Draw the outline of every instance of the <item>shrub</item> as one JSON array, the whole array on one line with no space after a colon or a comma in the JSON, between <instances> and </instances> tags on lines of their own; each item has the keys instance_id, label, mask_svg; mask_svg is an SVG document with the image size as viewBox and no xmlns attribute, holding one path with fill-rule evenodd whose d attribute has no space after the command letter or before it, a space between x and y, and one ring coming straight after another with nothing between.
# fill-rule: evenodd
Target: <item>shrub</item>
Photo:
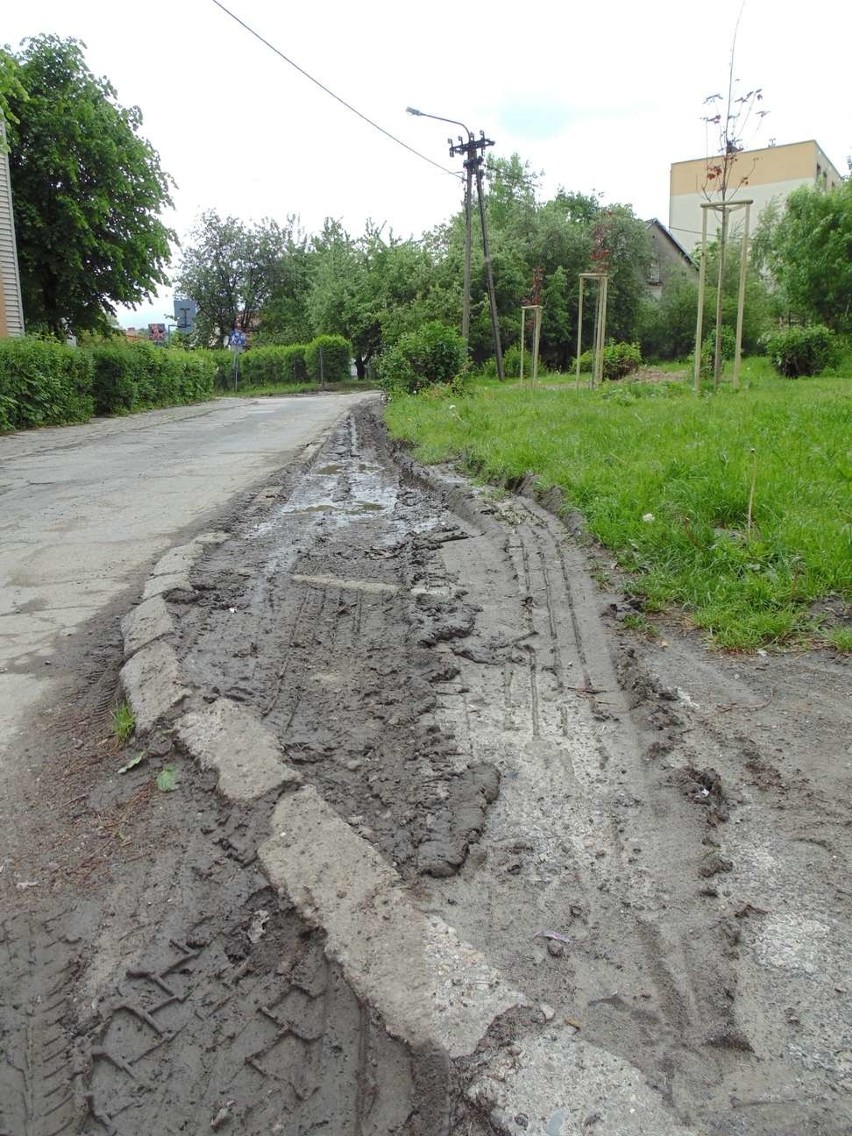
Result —
<instances>
[{"instance_id":1,"label":"shrub","mask_svg":"<svg viewBox=\"0 0 852 1136\"><path fill-rule=\"evenodd\" d=\"M281 347L282 368L285 376L281 381L296 383L302 383L307 382L309 378L306 362L306 345L294 344Z\"/></svg>"},{"instance_id":2,"label":"shrub","mask_svg":"<svg viewBox=\"0 0 852 1136\"><path fill-rule=\"evenodd\" d=\"M306 382L308 378L305 362L306 345L289 345L287 346L263 346L254 348L242 355L240 361L240 374L242 382L249 386L266 386ZM230 374L233 375L233 359Z\"/></svg>"},{"instance_id":3,"label":"shrub","mask_svg":"<svg viewBox=\"0 0 852 1136\"><path fill-rule=\"evenodd\" d=\"M591 350L587 350L580 355L580 369L581 373L592 373L594 366L594 352ZM576 368L576 359L575 361L575 370Z\"/></svg>"},{"instance_id":4,"label":"shrub","mask_svg":"<svg viewBox=\"0 0 852 1136\"><path fill-rule=\"evenodd\" d=\"M215 387L222 390L229 389L233 386L234 361L232 352L226 349L210 349L203 352L204 357L208 359L213 366L214 382Z\"/></svg>"},{"instance_id":5,"label":"shrub","mask_svg":"<svg viewBox=\"0 0 852 1136\"><path fill-rule=\"evenodd\" d=\"M93 373L91 360L87 352L52 341L25 337L0 341L0 429L19 429L87 421L92 415L94 407L92 392Z\"/></svg>"},{"instance_id":6,"label":"shrub","mask_svg":"<svg viewBox=\"0 0 852 1136\"><path fill-rule=\"evenodd\" d=\"M309 381L320 383L345 382L350 378L350 361L352 357L352 346L344 337L335 335L321 335L310 342L304 349L304 361Z\"/></svg>"},{"instance_id":7,"label":"shrub","mask_svg":"<svg viewBox=\"0 0 852 1136\"><path fill-rule=\"evenodd\" d=\"M422 325L419 329L405 334L381 357L379 371L380 383L387 389L395 389L413 392L434 384L451 382L463 368L467 353L465 342L458 332L438 321L432 321Z\"/></svg>"},{"instance_id":8,"label":"shrub","mask_svg":"<svg viewBox=\"0 0 852 1136\"><path fill-rule=\"evenodd\" d=\"M733 328L723 325L721 331L721 356L723 361L729 361L735 359L736 349L736 334ZM706 354L709 358L711 371L715 354L715 330L711 330L706 336L702 345L702 360Z\"/></svg>"},{"instance_id":9,"label":"shrub","mask_svg":"<svg viewBox=\"0 0 852 1136\"><path fill-rule=\"evenodd\" d=\"M73 348L55 342L27 338L0 342L0 429L13 429L87 421L94 414L124 414L143 408L186 404L212 395L216 368L210 352L172 351L147 344L107 344L89 348Z\"/></svg>"},{"instance_id":10,"label":"shrub","mask_svg":"<svg viewBox=\"0 0 852 1136\"><path fill-rule=\"evenodd\" d=\"M641 352L638 344L614 343L607 346L603 349L602 368L603 378L607 380L618 380L638 370L642 362Z\"/></svg>"},{"instance_id":11,"label":"shrub","mask_svg":"<svg viewBox=\"0 0 852 1136\"><path fill-rule=\"evenodd\" d=\"M171 352L170 363L178 372L178 387L181 403L185 404L210 398L213 393L215 378L215 365L205 352Z\"/></svg>"},{"instance_id":12,"label":"shrub","mask_svg":"<svg viewBox=\"0 0 852 1136\"><path fill-rule=\"evenodd\" d=\"M767 346L771 362L778 373L789 378L815 375L835 364L839 358L839 348L833 333L822 324L802 327L791 327L769 338Z\"/></svg>"},{"instance_id":13,"label":"shrub","mask_svg":"<svg viewBox=\"0 0 852 1136\"><path fill-rule=\"evenodd\" d=\"M507 348L503 358L504 366L504 373L505 377L519 378L521 371L521 353L520 344L516 343ZM525 380L532 376L532 354L530 350L524 349L523 370ZM541 358L539 358L539 370L543 369ZM496 359L493 370L496 376Z\"/></svg>"}]
</instances>

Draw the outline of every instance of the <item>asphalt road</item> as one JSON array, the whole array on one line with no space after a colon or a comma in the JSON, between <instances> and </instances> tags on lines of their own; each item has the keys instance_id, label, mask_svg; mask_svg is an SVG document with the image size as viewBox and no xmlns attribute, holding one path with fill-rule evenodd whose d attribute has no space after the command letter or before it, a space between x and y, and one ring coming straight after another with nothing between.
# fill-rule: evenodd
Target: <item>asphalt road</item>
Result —
<instances>
[{"instance_id":1,"label":"asphalt road","mask_svg":"<svg viewBox=\"0 0 852 1136\"><path fill-rule=\"evenodd\" d=\"M61 694L62 668L54 665L61 641L116 599L182 532L209 522L235 494L265 479L366 396L358 394L291 398L231 399L60 428L0 437L0 760L45 694Z\"/></svg>"}]
</instances>

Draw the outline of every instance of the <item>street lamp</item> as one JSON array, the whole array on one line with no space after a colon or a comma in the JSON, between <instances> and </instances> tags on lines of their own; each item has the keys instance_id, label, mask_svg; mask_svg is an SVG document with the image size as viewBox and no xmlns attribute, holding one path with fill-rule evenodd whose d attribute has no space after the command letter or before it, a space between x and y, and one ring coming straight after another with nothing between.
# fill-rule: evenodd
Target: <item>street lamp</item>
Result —
<instances>
[{"instance_id":1,"label":"street lamp","mask_svg":"<svg viewBox=\"0 0 852 1136\"><path fill-rule=\"evenodd\" d=\"M475 139L472 131L463 122L427 113L408 106L405 111L412 116L424 117L458 126L464 131L466 138L459 136L458 144L454 144L452 138L448 139L450 156L465 155L464 166L466 173L465 208L465 251L462 326L462 335L469 346L471 268L472 224L472 184L475 176L482 233L483 249L498 378L503 381L504 375L503 360L486 218L482 180L482 155L478 152L494 144L480 132L480 139Z\"/></svg>"},{"instance_id":2,"label":"street lamp","mask_svg":"<svg viewBox=\"0 0 852 1136\"><path fill-rule=\"evenodd\" d=\"M472 229L472 194L473 166L466 160L464 164L466 172L466 183L464 203L465 207L465 250L463 296L462 335L467 346L469 339ZM425 117L459 126L465 132L468 147L473 140L473 134L467 126L459 121L425 113L413 107L407 107L405 112L413 116ZM450 156L456 156L457 150L451 138L447 138L450 149ZM464 146L464 140L460 135L459 143Z\"/></svg>"}]
</instances>

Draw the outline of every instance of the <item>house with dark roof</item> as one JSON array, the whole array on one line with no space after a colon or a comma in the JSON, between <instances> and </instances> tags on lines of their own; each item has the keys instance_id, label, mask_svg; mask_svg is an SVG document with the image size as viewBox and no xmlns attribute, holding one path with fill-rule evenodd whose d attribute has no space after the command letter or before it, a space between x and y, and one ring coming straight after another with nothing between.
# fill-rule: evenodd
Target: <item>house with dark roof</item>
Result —
<instances>
[{"instance_id":1,"label":"house with dark roof","mask_svg":"<svg viewBox=\"0 0 852 1136\"><path fill-rule=\"evenodd\" d=\"M655 299L660 299L667 283L676 276L697 276L698 268L696 263L670 230L657 219L653 218L646 222L651 251L648 279L648 290Z\"/></svg>"}]
</instances>

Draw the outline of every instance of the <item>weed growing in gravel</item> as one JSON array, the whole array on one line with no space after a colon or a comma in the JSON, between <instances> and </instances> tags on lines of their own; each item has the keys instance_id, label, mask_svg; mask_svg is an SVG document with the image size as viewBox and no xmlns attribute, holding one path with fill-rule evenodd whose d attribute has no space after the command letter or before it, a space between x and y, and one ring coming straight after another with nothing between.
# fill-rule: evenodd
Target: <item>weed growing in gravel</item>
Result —
<instances>
[{"instance_id":1,"label":"weed growing in gravel","mask_svg":"<svg viewBox=\"0 0 852 1136\"><path fill-rule=\"evenodd\" d=\"M543 491L555 485L564 491L566 507L582 510L591 533L613 551L620 567L636 574L635 588L648 610L681 610L719 645L731 649L753 649L762 645L831 640L838 649L849 650L849 628L820 629L812 607L827 596L849 597L852 592L852 403L848 378L826 377L793 382L772 377L762 359L744 365L744 388L695 397L685 382L607 384L602 390L482 385L448 409L446 401L406 397L393 400L386 410L390 432L414 443L420 461L458 460L464 468L490 482L511 487L532 472Z\"/></svg>"},{"instance_id":2,"label":"weed growing in gravel","mask_svg":"<svg viewBox=\"0 0 852 1136\"><path fill-rule=\"evenodd\" d=\"M125 744L133 733L135 728L135 717L132 710L127 702L123 702L112 711L112 726L113 734L121 745Z\"/></svg>"}]
</instances>

